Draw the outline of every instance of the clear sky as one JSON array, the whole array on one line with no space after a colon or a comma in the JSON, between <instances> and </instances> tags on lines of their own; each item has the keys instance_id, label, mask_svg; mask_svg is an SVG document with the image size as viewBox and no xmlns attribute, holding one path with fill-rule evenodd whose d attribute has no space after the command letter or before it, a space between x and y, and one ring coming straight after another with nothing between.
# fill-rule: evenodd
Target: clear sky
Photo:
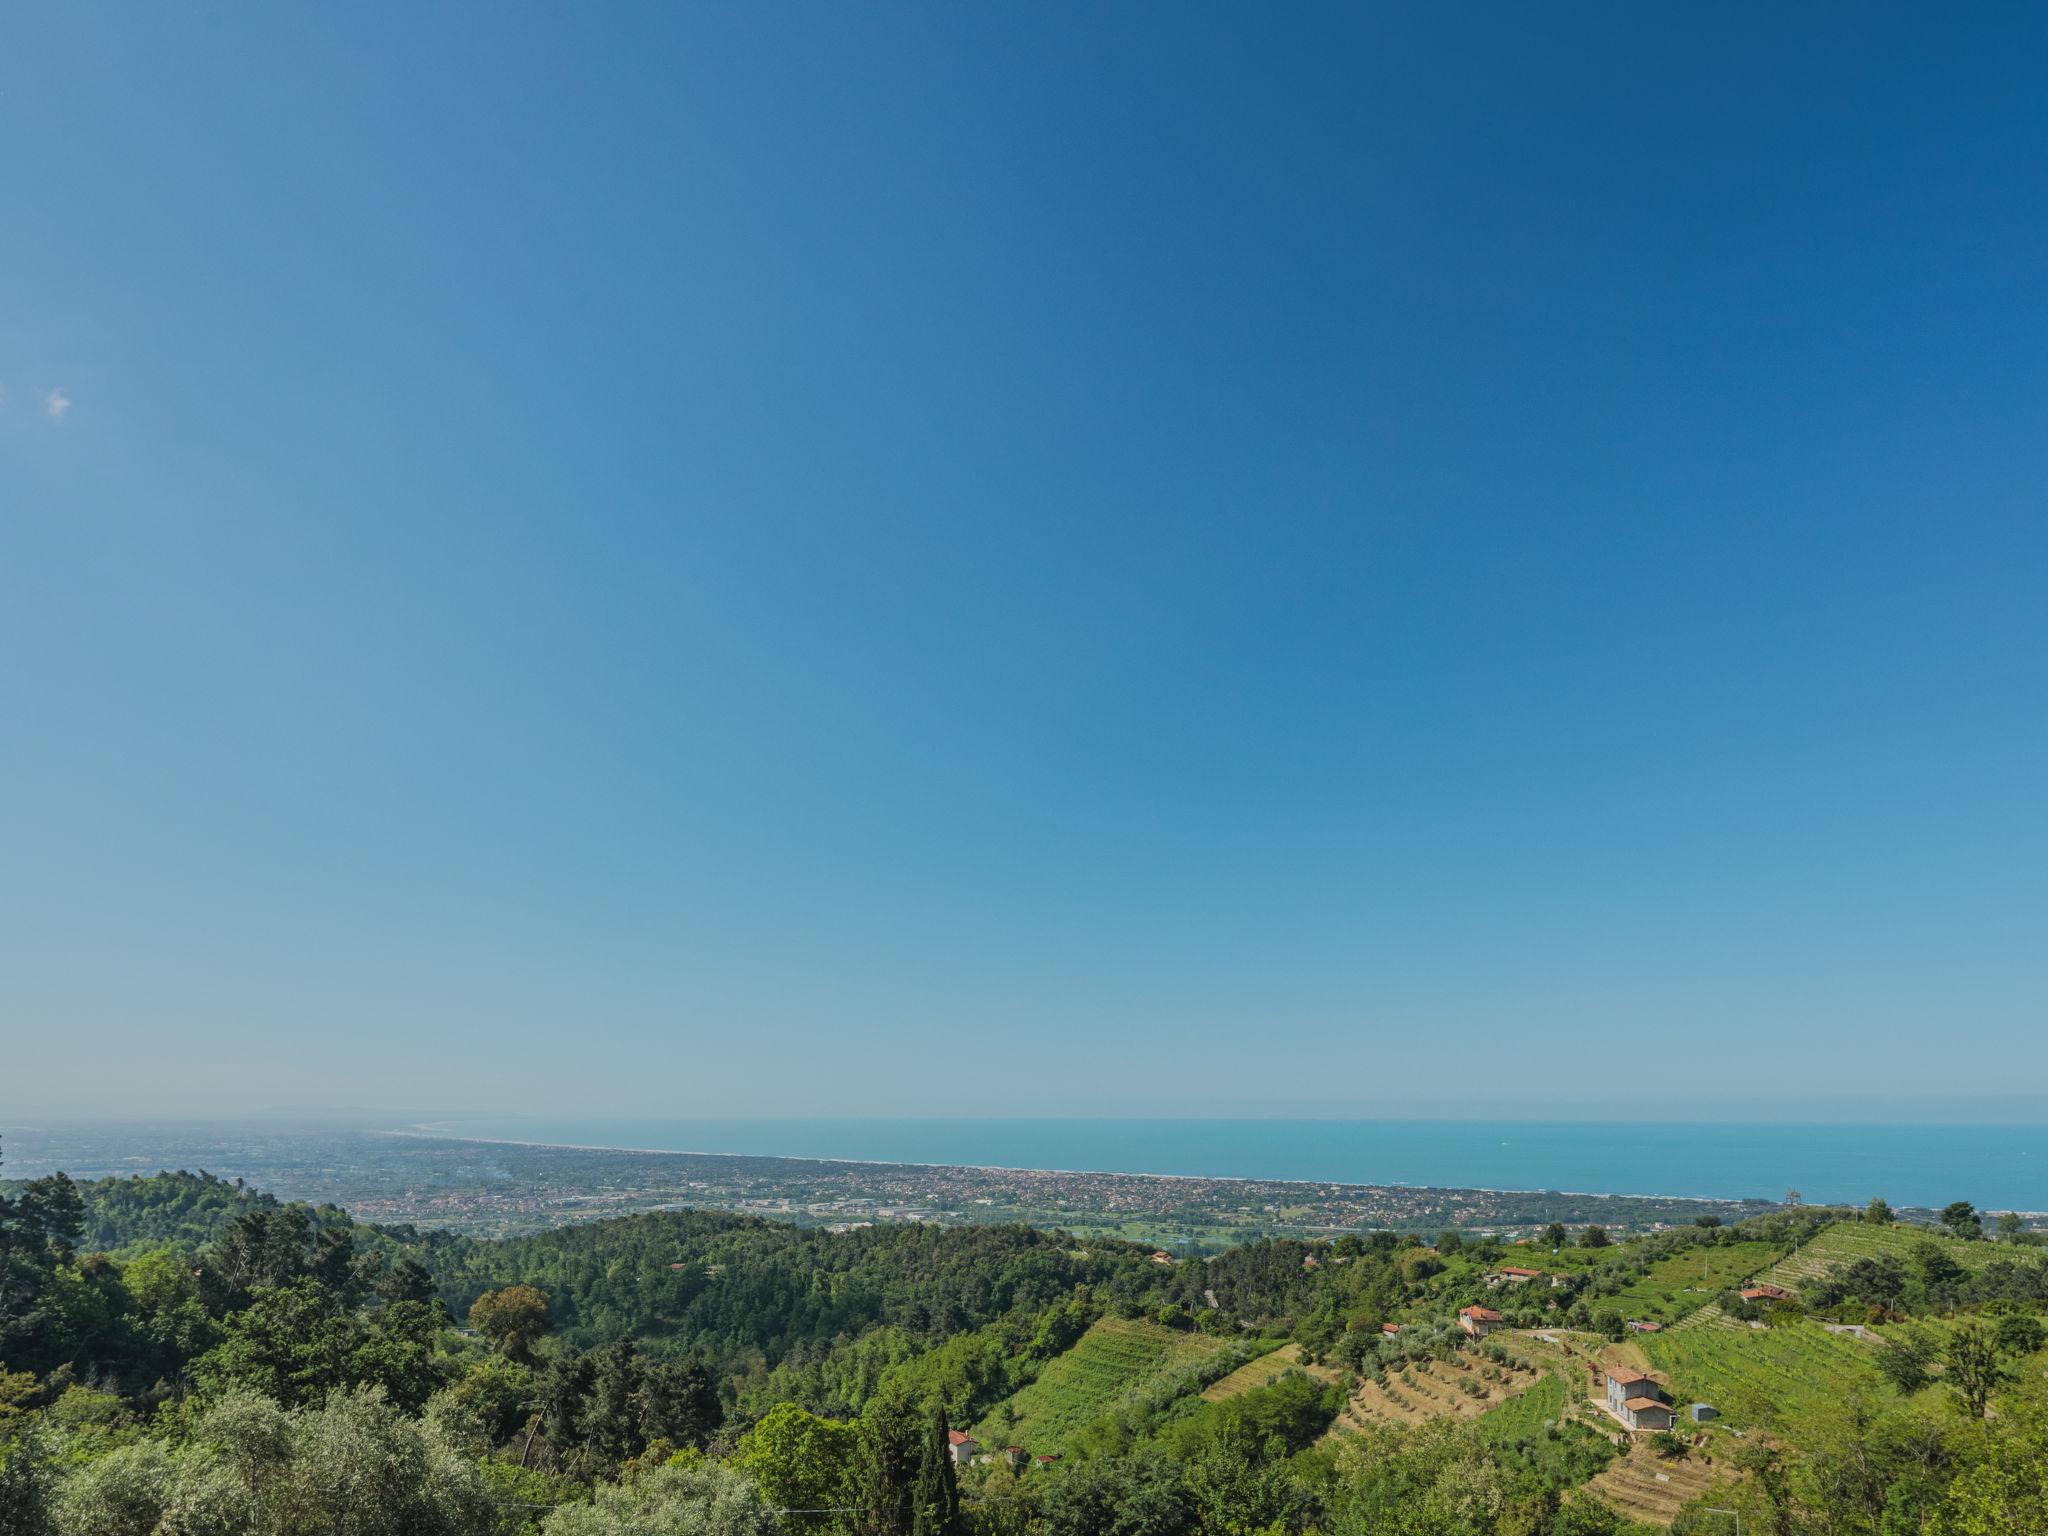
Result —
<instances>
[{"instance_id":1,"label":"clear sky","mask_svg":"<svg viewBox=\"0 0 2048 1536\"><path fill-rule=\"evenodd\" d=\"M0 28L0 1109L198 1112L289 1104L604 1113L1614 1113L2040 1090L2048 1059L2048 10L2023 6L1202 6L1165 5L20 6Z\"/></svg>"}]
</instances>

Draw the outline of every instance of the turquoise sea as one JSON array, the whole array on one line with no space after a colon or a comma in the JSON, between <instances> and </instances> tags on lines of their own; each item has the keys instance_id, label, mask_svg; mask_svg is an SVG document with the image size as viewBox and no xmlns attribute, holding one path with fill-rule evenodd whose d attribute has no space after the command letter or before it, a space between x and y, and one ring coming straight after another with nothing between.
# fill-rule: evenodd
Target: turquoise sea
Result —
<instances>
[{"instance_id":1,"label":"turquoise sea","mask_svg":"<svg viewBox=\"0 0 2048 1536\"><path fill-rule=\"evenodd\" d=\"M437 1134L567 1145L916 1163L1529 1190L1776 1199L1797 1188L1807 1202L1863 1202L1878 1193L1896 1205L1937 1206L1965 1198L1985 1209L2048 1210L2048 1126L1626 1123L1471 1121L1212 1119L761 1119L588 1120L473 1117L433 1122Z\"/></svg>"}]
</instances>

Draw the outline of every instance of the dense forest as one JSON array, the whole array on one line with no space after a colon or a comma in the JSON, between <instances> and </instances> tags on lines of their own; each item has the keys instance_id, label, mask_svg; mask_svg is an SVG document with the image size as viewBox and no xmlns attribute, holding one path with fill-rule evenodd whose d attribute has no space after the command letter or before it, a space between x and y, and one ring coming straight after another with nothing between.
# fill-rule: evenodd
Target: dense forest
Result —
<instances>
[{"instance_id":1,"label":"dense forest","mask_svg":"<svg viewBox=\"0 0 2048 1536\"><path fill-rule=\"evenodd\" d=\"M2015 1223L1993 1233L1960 1201L1937 1230L1902 1227L1885 1211L1800 1210L1617 1239L1593 1227L1517 1246L1460 1233L1250 1243L1203 1261L1025 1227L893 1225L833 1233L702 1211L635 1215L497 1243L359 1223L198 1173L77 1184L57 1174L0 1193L0 1536L295 1536L320 1532L493 1536L732 1531L752 1536L1478 1536L1595 1536L1654 1528L1782 1533L1966 1536L2048 1528L2042 1339L2048 1263ZM1587 1380L1634 1361L1719 1400L1722 1422L1641 1437L1604 1420Z\"/></svg>"}]
</instances>

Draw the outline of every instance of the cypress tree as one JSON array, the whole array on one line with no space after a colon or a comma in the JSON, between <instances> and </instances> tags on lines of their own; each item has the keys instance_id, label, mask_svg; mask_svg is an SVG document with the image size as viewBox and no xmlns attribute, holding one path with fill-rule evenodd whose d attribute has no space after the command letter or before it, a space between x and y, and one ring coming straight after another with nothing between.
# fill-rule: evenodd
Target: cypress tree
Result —
<instances>
[{"instance_id":1,"label":"cypress tree","mask_svg":"<svg viewBox=\"0 0 2048 1536\"><path fill-rule=\"evenodd\" d=\"M858 1517L858 1536L911 1536L915 1521L915 1500L921 1463L919 1436L913 1411L899 1395L892 1391L870 1403L862 1417L862 1454L859 1478L861 1511Z\"/></svg>"},{"instance_id":2,"label":"cypress tree","mask_svg":"<svg viewBox=\"0 0 2048 1536\"><path fill-rule=\"evenodd\" d=\"M918 1461L913 1510L912 1536L958 1536L960 1507L956 1473L950 1449L948 1423L943 1407L932 1408Z\"/></svg>"}]
</instances>

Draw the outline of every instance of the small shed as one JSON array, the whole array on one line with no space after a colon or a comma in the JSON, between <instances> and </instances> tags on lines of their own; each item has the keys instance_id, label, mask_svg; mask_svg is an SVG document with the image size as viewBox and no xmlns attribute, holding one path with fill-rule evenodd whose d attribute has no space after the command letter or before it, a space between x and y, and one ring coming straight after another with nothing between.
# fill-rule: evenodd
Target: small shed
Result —
<instances>
[{"instance_id":1,"label":"small shed","mask_svg":"<svg viewBox=\"0 0 2048 1536\"><path fill-rule=\"evenodd\" d=\"M1703 1423L1718 1417L1718 1411L1713 1405L1703 1402L1696 1402L1690 1406L1688 1411L1692 1420L1697 1423Z\"/></svg>"}]
</instances>

